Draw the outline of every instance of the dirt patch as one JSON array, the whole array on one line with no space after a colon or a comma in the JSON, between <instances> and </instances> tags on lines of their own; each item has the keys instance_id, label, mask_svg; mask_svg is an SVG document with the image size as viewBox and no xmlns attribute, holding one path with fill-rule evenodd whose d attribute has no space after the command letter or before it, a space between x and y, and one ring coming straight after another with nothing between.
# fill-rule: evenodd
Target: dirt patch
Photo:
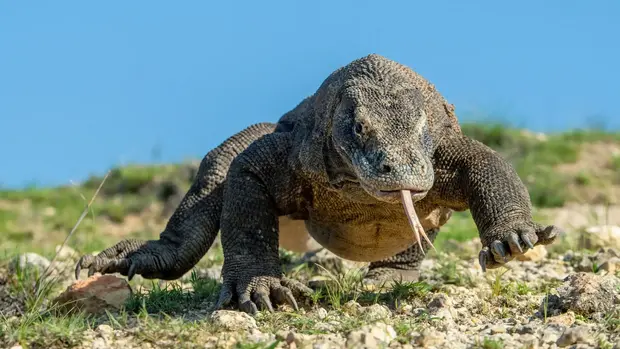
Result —
<instances>
[{"instance_id":1,"label":"dirt patch","mask_svg":"<svg viewBox=\"0 0 620 349\"><path fill-rule=\"evenodd\" d=\"M612 142L596 142L583 145L578 157L578 159L575 163L557 165L555 169L559 172L568 175L575 179L568 185L567 190L575 202L597 204L607 203L616 204L620 204L620 174L611 165L612 161L614 157L620 155L620 144Z\"/></svg>"},{"instance_id":2,"label":"dirt patch","mask_svg":"<svg viewBox=\"0 0 620 349\"><path fill-rule=\"evenodd\" d=\"M620 225L620 205L590 205L586 204L570 203L563 207L559 208L553 208L539 209L537 212L545 217L545 222L549 224L553 224L561 227L566 230L571 231L582 229L589 226L604 225Z\"/></svg>"}]
</instances>

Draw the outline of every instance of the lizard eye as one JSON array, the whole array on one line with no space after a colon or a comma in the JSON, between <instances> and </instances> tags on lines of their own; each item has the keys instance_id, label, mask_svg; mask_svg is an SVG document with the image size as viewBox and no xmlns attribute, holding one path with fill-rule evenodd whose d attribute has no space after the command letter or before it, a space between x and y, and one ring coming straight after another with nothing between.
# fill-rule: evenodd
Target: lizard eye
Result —
<instances>
[{"instance_id":1,"label":"lizard eye","mask_svg":"<svg viewBox=\"0 0 620 349\"><path fill-rule=\"evenodd\" d=\"M356 134L361 134L363 130L363 126L360 122L356 122L354 126L354 130Z\"/></svg>"}]
</instances>

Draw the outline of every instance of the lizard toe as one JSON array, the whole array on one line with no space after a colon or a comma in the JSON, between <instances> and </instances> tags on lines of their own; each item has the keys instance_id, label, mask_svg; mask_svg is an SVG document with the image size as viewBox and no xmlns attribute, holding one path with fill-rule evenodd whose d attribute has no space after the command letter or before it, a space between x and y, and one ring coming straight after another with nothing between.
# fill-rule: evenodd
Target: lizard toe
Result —
<instances>
[{"instance_id":1,"label":"lizard toe","mask_svg":"<svg viewBox=\"0 0 620 349\"><path fill-rule=\"evenodd\" d=\"M215 304L213 308L215 308L212 310L218 310L222 309L228 305L229 305L232 300L233 296L233 292L231 287L227 284L223 284L225 285L222 285L218 299Z\"/></svg>"},{"instance_id":2,"label":"lizard toe","mask_svg":"<svg viewBox=\"0 0 620 349\"><path fill-rule=\"evenodd\" d=\"M267 310L273 313L274 311L270 298L271 291L269 287L265 285L259 285L256 289L252 294L252 298L254 303L262 310Z\"/></svg>"},{"instance_id":3,"label":"lizard toe","mask_svg":"<svg viewBox=\"0 0 620 349\"><path fill-rule=\"evenodd\" d=\"M214 307L215 310L221 309L230 304L236 294L238 309L251 315L255 314L261 310L266 310L270 312L274 312L274 305L289 304L295 311L299 311L299 307L294 293L308 297L312 294L312 290L308 287L294 280L272 277L263 276L259 277L254 277L247 280L234 282L225 282L221 289L219 297Z\"/></svg>"},{"instance_id":4,"label":"lizard toe","mask_svg":"<svg viewBox=\"0 0 620 349\"><path fill-rule=\"evenodd\" d=\"M274 298L277 303L282 304L286 303L290 305L296 311L300 310L299 309L298 305L292 291L288 288L283 286L276 286L272 292Z\"/></svg>"},{"instance_id":5,"label":"lizard toe","mask_svg":"<svg viewBox=\"0 0 620 349\"><path fill-rule=\"evenodd\" d=\"M505 264L499 262L494 259L494 257L493 253L489 247L485 247L480 251L479 256L479 263L481 267L483 272L484 272L488 269L495 269Z\"/></svg>"},{"instance_id":6,"label":"lizard toe","mask_svg":"<svg viewBox=\"0 0 620 349\"><path fill-rule=\"evenodd\" d=\"M510 254L509 249L507 249L505 245L502 241L497 240L493 242L492 242L490 246L490 250L494 260L500 264L504 264L511 260L512 258Z\"/></svg>"},{"instance_id":7,"label":"lizard toe","mask_svg":"<svg viewBox=\"0 0 620 349\"><path fill-rule=\"evenodd\" d=\"M296 298L310 299L314 292L311 288L299 281L285 277L281 278L281 284L284 288L289 289L292 293L295 299Z\"/></svg>"},{"instance_id":8,"label":"lizard toe","mask_svg":"<svg viewBox=\"0 0 620 349\"><path fill-rule=\"evenodd\" d=\"M562 235L563 233L562 229L554 225L550 225L546 227L541 226L537 229L536 234L538 240L537 244L548 245L552 243L556 240L558 236Z\"/></svg>"}]
</instances>

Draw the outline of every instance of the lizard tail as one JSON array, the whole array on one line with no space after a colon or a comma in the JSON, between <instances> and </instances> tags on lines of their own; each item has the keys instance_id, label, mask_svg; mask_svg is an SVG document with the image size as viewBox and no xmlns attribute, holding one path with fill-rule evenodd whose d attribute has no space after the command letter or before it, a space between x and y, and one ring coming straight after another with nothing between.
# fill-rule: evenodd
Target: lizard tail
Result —
<instances>
[{"instance_id":1,"label":"lizard tail","mask_svg":"<svg viewBox=\"0 0 620 349\"><path fill-rule=\"evenodd\" d=\"M275 130L276 124L268 123L259 123L250 126L227 139L217 147L206 154L201 163L193 183L172 215L160 237L161 242L175 247L174 262L175 274L183 274L192 268L206 253L212 245L220 229L220 218L222 210L224 185L229 167L234 158L248 147L251 143L265 135L271 133Z\"/></svg>"}]
</instances>

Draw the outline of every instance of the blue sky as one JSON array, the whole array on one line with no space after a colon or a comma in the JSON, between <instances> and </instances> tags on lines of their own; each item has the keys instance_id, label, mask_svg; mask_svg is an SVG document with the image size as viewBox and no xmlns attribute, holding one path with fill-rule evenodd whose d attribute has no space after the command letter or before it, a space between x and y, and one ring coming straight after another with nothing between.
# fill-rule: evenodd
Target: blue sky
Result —
<instances>
[{"instance_id":1,"label":"blue sky","mask_svg":"<svg viewBox=\"0 0 620 349\"><path fill-rule=\"evenodd\" d=\"M174 162L201 156L232 134L253 122L274 121L315 89L332 70L368 53L376 52L410 66L435 84L455 107L461 120L496 118L542 132L599 125L620 129L620 71L616 63L620 61L620 0L577 1L343 1L143 1L122 2L68 1L41 2L7 1L0 2L0 186L17 187L36 183L43 186L64 184L85 179L90 174L102 174L112 166L134 162Z\"/></svg>"}]
</instances>

